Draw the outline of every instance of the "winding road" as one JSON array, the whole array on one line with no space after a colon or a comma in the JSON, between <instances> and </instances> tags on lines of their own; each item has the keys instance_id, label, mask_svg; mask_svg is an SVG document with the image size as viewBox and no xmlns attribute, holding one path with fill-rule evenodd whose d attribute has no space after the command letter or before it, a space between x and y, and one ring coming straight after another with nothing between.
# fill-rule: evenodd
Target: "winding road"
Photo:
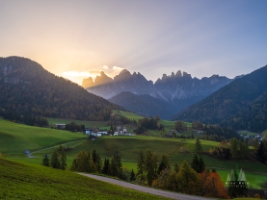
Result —
<instances>
[{"instance_id":1,"label":"winding road","mask_svg":"<svg viewBox=\"0 0 267 200\"><path fill-rule=\"evenodd\" d=\"M198 196L195 196L183 194L172 192L160 190L143 186L137 185L122 181L117 180L110 178L100 176L89 174L82 173L78 173L78 174L92 178L98 180L105 182L106 182L124 187L136 190L143 192L148 193L155 195L166 197L171 199L182 200L212 200L209 198L202 197Z\"/></svg>"}]
</instances>

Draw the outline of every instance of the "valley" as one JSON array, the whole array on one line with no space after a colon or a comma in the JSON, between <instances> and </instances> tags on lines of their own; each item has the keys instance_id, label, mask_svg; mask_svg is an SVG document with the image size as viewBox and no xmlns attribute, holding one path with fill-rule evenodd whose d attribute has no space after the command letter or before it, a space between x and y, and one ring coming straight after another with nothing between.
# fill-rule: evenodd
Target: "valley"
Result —
<instances>
[{"instance_id":1,"label":"valley","mask_svg":"<svg viewBox=\"0 0 267 200\"><path fill-rule=\"evenodd\" d=\"M140 150L144 151L149 150L156 153L160 157L163 153L168 156L172 169L175 162L181 164L185 159L189 164L192 160L194 155L194 149L195 139L185 138L163 138L158 131L149 131L143 135L133 136L129 137L125 136L103 136L98 138L94 141L88 140L88 136L82 133L51 129L52 128L42 128L27 126L10 122L4 120L0 120L1 130L0 135L1 141L7 141L0 144L0 151L6 159L17 161L23 163L29 163L40 166L45 153L51 155L54 150L61 144L69 149L67 152L67 167L70 167L75 156L82 150L90 153L93 149L100 154L102 161L106 158L111 158L115 150L119 151L122 161L123 167L130 171L131 170L137 171L137 155ZM202 159L209 169L215 169L220 175L222 180L226 180L227 176L233 168L237 165L244 170L251 187L260 189L260 184L266 180L267 171L266 166L257 161L249 160L240 160L236 161L231 159L230 160L218 159L211 157L206 154L201 154ZM208 152L210 148L218 147L219 142L205 140L201 140L203 152ZM103 128L107 128L104 121L100 122L86 121L88 126L97 126ZM137 120L140 116L124 111L114 111L114 113L119 113ZM175 126L173 122L164 120L160 122L166 126L166 130L171 130ZM65 123L73 120L50 118L49 123ZM31 149L31 158L22 152L27 149ZM133 125L129 125L125 124L125 126L134 128ZM84 123L85 121L76 121L76 123ZM187 127L191 127L190 122ZM184 151L186 148L186 154Z\"/></svg>"}]
</instances>

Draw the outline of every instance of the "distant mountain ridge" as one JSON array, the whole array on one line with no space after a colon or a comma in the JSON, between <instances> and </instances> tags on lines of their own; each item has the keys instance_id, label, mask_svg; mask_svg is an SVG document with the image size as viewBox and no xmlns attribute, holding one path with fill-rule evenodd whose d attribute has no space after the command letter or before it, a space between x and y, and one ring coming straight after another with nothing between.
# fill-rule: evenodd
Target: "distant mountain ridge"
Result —
<instances>
[{"instance_id":1,"label":"distant mountain ridge","mask_svg":"<svg viewBox=\"0 0 267 200\"><path fill-rule=\"evenodd\" d=\"M260 132L267 129L267 65L248 74L234 81L222 88L217 91L198 103L186 109L182 112L177 115L174 119L178 119L188 121L200 121L204 123L217 123L221 124L225 126L230 126L240 130L244 129L253 131Z\"/></svg>"},{"instance_id":2,"label":"distant mountain ridge","mask_svg":"<svg viewBox=\"0 0 267 200\"><path fill-rule=\"evenodd\" d=\"M94 83L91 77L84 79L82 84L89 92L110 100L110 101L123 107L128 110L147 116L152 116L156 112L151 109L149 102L153 101L153 105L160 109L160 106L164 106L165 110L159 109L160 116L165 118L169 118L176 113L183 109L204 98L220 88L226 85L233 80L219 75L214 75L209 78L205 77L201 79L196 78L192 78L190 74L178 70L176 74L172 73L169 77L165 74L154 83L148 80L141 74L134 72L132 75L128 70L124 70L112 79L107 76L104 72L101 72L100 76L97 76ZM142 102L146 104L146 107L143 106L133 105L137 102ZM154 98L151 99L142 95L148 95ZM122 101L127 99L127 103ZM125 93L123 92L129 92L133 94ZM126 98L127 94L129 98ZM137 95L134 98L133 95Z\"/></svg>"},{"instance_id":3,"label":"distant mountain ridge","mask_svg":"<svg viewBox=\"0 0 267 200\"><path fill-rule=\"evenodd\" d=\"M58 77L44 69L42 66L37 63L26 58L17 57L13 56L14 57L0 58L0 89L1 93L0 98L0 112L14 112L24 114L31 114L39 116L52 117L89 120L103 120L108 119L111 113L111 109L118 109L119 107L102 98L88 92L81 87L63 78Z\"/></svg>"}]
</instances>

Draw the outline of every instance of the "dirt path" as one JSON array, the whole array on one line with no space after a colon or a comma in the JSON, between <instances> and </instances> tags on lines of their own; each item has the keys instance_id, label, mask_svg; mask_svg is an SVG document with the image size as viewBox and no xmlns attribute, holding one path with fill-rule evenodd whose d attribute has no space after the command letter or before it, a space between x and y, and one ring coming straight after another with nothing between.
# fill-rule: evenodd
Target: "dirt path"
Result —
<instances>
[{"instance_id":1,"label":"dirt path","mask_svg":"<svg viewBox=\"0 0 267 200\"><path fill-rule=\"evenodd\" d=\"M97 180L98 180L121 186L124 187L140 191L151 194L165 197L178 200L211 200L208 198L200 197L176 193L174 192L165 191L151 188L143 186L141 186L129 183L122 181L117 180L105 177L103 177L95 175L82 173L77 173Z\"/></svg>"}]
</instances>

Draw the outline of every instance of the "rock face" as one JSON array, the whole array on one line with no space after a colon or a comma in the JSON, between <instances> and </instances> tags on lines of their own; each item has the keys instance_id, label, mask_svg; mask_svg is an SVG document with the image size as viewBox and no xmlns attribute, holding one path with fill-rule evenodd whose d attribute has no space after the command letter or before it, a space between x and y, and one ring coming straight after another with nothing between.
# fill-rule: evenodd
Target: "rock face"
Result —
<instances>
[{"instance_id":1,"label":"rock face","mask_svg":"<svg viewBox=\"0 0 267 200\"><path fill-rule=\"evenodd\" d=\"M104 98L109 99L123 92L130 92L134 94L141 95L146 94L159 99L166 101L171 101L179 99L185 99L193 97L205 97L227 84L231 82L232 80L225 77L214 75L208 78L205 77L201 79L193 78L188 73L179 71L178 70L176 74L172 73L169 77L165 74L154 83L154 85L152 81L148 81L142 74L134 72L132 75L128 70L123 70L120 74L114 77L114 79L109 78L104 72L101 72L101 75L96 77L95 82L92 81L92 78L84 79L83 83L83 87L87 89L88 91Z\"/></svg>"},{"instance_id":2,"label":"rock face","mask_svg":"<svg viewBox=\"0 0 267 200\"><path fill-rule=\"evenodd\" d=\"M205 77L201 79L192 78L191 75L185 72L177 71L177 73L172 73L169 77L165 74L154 83L152 81L148 81L142 74L134 72L132 75L128 70L124 70L112 79L106 76L105 72L101 72L100 76L96 77L95 82L92 81L92 78L84 79L83 83L83 87L87 89L87 91L102 97L126 109L145 116L150 116L159 115L161 118L168 119L182 110L203 99L212 93L231 82L232 80L225 77L214 75L209 78Z\"/></svg>"}]
</instances>

